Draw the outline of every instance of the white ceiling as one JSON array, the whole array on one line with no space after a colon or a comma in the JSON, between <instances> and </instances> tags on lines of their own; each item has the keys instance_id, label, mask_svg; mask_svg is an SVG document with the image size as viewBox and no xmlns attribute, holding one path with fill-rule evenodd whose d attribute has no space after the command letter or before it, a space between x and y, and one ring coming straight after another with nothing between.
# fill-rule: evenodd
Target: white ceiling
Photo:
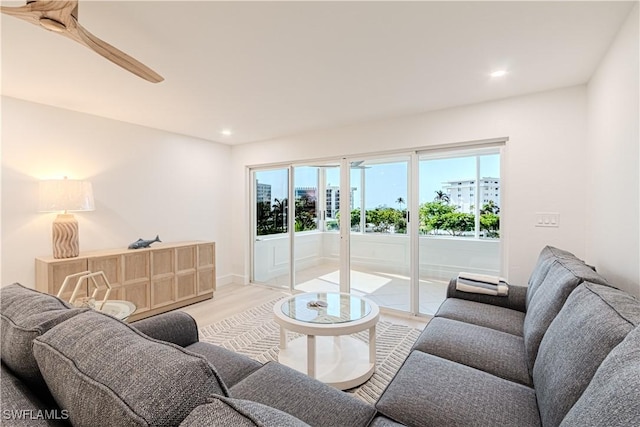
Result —
<instances>
[{"instance_id":1,"label":"white ceiling","mask_svg":"<svg viewBox=\"0 0 640 427\"><path fill-rule=\"evenodd\" d=\"M264 140L307 131L485 101L584 83L589 79L635 2L295 2L79 1L79 21L87 30L151 67L166 78L163 83L151 84L125 71L73 41L11 17L2 15L2 91L5 95L229 144ZM487 74L502 67L510 73L501 79L491 79ZM232 128L233 136L221 136L221 129ZM23 2L6 2L2 5L19 5Z\"/></svg>"}]
</instances>

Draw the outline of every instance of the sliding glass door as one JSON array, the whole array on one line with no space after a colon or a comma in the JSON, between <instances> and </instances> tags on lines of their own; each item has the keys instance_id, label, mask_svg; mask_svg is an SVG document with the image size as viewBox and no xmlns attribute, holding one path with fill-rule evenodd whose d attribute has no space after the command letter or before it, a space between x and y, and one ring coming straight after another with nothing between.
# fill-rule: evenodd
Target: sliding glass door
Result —
<instances>
[{"instance_id":1,"label":"sliding glass door","mask_svg":"<svg viewBox=\"0 0 640 427\"><path fill-rule=\"evenodd\" d=\"M416 314L434 314L445 297L448 280L462 271L500 276L502 261L500 222L502 213L501 183L501 152L500 143L471 148L421 151L385 156L344 158L315 163L287 165L279 168L257 169L252 171L253 224L252 281L300 292L320 291L349 292L370 298L383 308Z\"/></svg>"},{"instance_id":2,"label":"sliding glass door","mask_svg":"<svg viewBox=\"0 0 640 427\"><path fill-rule=\"evenodd\" d=\"M350 215L351 221L349 253L350 269L350 288L352 293L368 297L382 307L405 311L410 311L411 280L410 265L410 241L408 229L409 173L409 156L399 156L394 158L356 159L349 162L350 172L350 184L349 193L351 197Z\"/></svg>"},{"instance_id":3,"label":"sliding glass door","mask_svg":"<svg viewBox=\"0 0 640 427\"><path fill-rule=\"evenodd\" d=\"M307 166L293 166L293 179L295 203L294 210L295 220L294 247L294 290L306 292L340 292L340 243L339 226L340 196L340 166L334 162Z\"/></svg>"},{"instance_id":4,"label":"sliding glass door","mask_svg":"<svg viewBox=\"0 0 640 427\"><path fill-rule=\"evenodd\" d=\"M419 286L418 299L419 313L434 314L446 295L446 287L449 280L461 271L493 275L500 275L501 267L500 234L500 155L497 148L480 150L449 151L442 153L422 153L419 158Z\"/></svg>"},{"instance_id":5,"label":"sliding glass door","mask_svg":"<svg viewBox=\"0 0 640 427\"><path fill-rule=\"evenodd\" d=\"M259 283L285 288L289 288L291 277L290 273L291 257L289 227L289 168L284 168L253 171L252 175L253 199L253 256L252 281Z\"/></svg>"}]
</instances>

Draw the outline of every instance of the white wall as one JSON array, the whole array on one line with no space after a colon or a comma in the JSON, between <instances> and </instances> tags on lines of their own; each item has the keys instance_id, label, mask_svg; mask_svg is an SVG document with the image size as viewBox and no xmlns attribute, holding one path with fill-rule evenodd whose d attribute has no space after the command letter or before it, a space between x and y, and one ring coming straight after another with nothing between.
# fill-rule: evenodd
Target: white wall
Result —
<instances>
[{"instance_id":1,"label":"white wall","mask_svg":"<svg viewBox=\"0 0 640 427\"><path fill-rule=\"evenodd\" d=\"M10 98L2 97L2 285L17 282L34 287L34 260L36 256L51 255L51 224L56 214L38 212L38 179L68 177L91 180L94 190L96 211L75 214L80 224L80 251L124 247L140 237L153 238L158 233L163 241L212 240L217 242L217 275L220 282L230 280L230 213L227 186L230 170L230 147L207 141Z\"/></svg>"},{"instance_id":2,"label":"white wall","mask_svg":"<svg viewBox=\"0 0 640 427\"><path fill-rule=\"evenodd\" d=\"M503 178L504 185L503 228L507 243L508 270L504 272L511 282L525 284L539 252L546 243L569 250L580 257L585 257L585 215L587 187L584 183L587 177L585 146L586 136L586 86L578 86L521 97L334 129L234 147L232 153L233 164L232 201L234 209L238 214L233 217L233 272L246 281L249 273L249 206L247 202L247 166L391 150L500 137L509 137L505 158L507 169ZM534 228L534 212L560 212L560 228Z\"/></svg>"},{"instance_id":3,"label":"white wall","mask_svg":"<svg viewBox=\"0 0 640 427\"><path fill-rule=\"evenodd\" d=\"M640 90L638 5L637 4L611 46L588 85L588 151L589 187L587 203L588 220L587 225L586 256L613 284L640 297L640 253L639 248L640 226L640 177L639 98Z\"/></svg>"}]
</instances>

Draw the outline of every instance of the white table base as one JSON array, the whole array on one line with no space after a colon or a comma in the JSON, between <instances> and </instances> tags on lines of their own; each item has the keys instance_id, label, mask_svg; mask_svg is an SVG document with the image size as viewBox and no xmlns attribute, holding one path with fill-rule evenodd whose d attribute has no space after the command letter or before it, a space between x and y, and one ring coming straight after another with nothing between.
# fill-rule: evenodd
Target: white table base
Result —
<instances>
[{"instance_id":1,"label":"white table base","mask_svg":"<svg viewBox=\"0 0 640 427\"><path fill-rule=\"evenodd\" d=\"M283 364L308 375L336 388L343 390L352 388L364 383L373 375L375 368L375 327L369 329L370 343L365 343L348 335L330 336L303 336L286 343L286 331L281 328L281 340L278 361Z\"/></svg>"}]
</instances>

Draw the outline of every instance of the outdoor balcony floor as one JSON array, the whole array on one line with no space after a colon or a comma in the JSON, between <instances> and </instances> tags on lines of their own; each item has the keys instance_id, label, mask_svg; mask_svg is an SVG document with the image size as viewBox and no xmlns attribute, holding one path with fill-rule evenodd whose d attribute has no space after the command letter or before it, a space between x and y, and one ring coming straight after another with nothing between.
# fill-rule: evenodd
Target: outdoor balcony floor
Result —
<instances>
[{"instance_id":1,"label":"outdoor balcony floor","mask_svg":"<svg viewBox=\"0 0 640 427\"><path fill-rule=\"evenodd\" d=\"M351 267L351 290L353 294L366 297L382 307L405 312L410 312L410 280L406 275L383 272L361 267ZM337 263L327 263L302 270L296 272L296 283L295 290L307 292L339 292L339 283L340 271ZM446 296L447 283L442 281L421 278L419 284L419 314L433 315L444 300ZM288 287L288 275L272 278L267 284L278 287Z\"/></svg>"}]
</instances>

